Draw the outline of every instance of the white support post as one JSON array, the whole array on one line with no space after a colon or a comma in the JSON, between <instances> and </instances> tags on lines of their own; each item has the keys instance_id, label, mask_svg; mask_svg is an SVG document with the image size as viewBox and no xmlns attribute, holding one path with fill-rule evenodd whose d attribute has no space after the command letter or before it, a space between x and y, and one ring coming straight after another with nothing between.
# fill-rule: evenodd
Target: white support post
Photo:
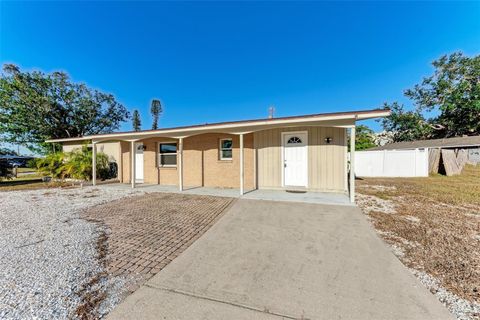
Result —
<instances>
[{"instance_id":1,"label":"white support post","mask_svg":"<svg viewBox=\"0 0 480 320\"><path fill-rule=\"evenodd\" d=\"M97 143L92 141L92 183L95 187L96 183L96 174L97 176L96 167L97 147L96 145Z\"/></svg>"},{"instance_id":2,"label":"white support post","mask_svg":"<svg viewBox=\"0 0 480 320\"><path fill-rule=\"evenodd\" d=\"M351 128L350 141L350 202L354 203L355 201L355 140L356 130L355 126Z\"/></svg>"},{"instance_id":3,"label":"white support post","mask_svg":"<svg viewBox=\"0 0 480 320\"><path fill-rule=\"evenodd\" d=\"M240 195L243 195L244 193L244 143L243 139L244 135L242 134L239 135L240 147L240 190Z\"/></svg>"},{"instance_id":4,"label":"white support post","mask_svg":"<svg viewBox=\"0 0 480 320\"><path fill-rule=\"evenodd\" d=\"M136 151L136 145L135 141L131 141L131 166L130 173L131 187L134 188L135 188L135 179L136 181L135 173L135 169Z\"/></svg>"},{"instance_id":5,"label":"white support post","mask_svg":"<svg viewBox=\"0 0 480 320\"><path fill-rule=\"evenodd\" d=\"M182 191L183 191L183 138L179 138L178 145L178 170L179 190Z\"/></svg>"},{"instance_id":6,"label":"white support post","mask_svg":"<svg viewBox=\"0 0 480 320\"><path fill-rule=\"evenodd\" d=\"M349 158L348 151L348 142L349 144L348 137L348 131L346 127L344 130L344 144L345 148L344 161L344 189L347 194L349 192L349 188L348 186L349 182L348 177L348 156Z\"/></svg>"},{"instance_id":7,"label":"white support post","mask_svg":"<svg viewBox=\"0 0 480 320\"><path fill-rule=\"evenodd\" d=\"M118 155L118 159L117 170L118 170L117 174L117 178L121 184L122 182L123 184L123 166L122 147L122 143L120 140L118 143L118 151L119 149Z\"/></svg>"}]
</instances>

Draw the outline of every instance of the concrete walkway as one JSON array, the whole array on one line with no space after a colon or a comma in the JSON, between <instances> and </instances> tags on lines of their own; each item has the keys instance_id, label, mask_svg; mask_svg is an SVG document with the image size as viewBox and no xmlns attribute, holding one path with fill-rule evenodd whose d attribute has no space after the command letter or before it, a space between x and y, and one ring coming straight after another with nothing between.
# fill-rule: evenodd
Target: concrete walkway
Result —
<instances>
[{"instance_id":1,"label":"concrete walkway","mask_svg":"<svg viewBox=\"0 0 480 320\"><path fill-rule=\"evenodd\" d=\"M109 315L109 319L325 319L453 319L447 311L414 277L399 261L376 235L358 208L350 206L331 206L303 203L276 202L239 199L214 226L180 256L122 303Z\"/></svg>"},{"instance_id":2,"label":"concrete walkway","mask_svg":"<svg viewBox=\"0 0 480 320\"><path fill-rule=\"evenodd\" d=\"M179 191L178 186L173 186L153 184L137 184L135 188L147 192L159 192L214 196L247 199L277 201L298 202L322 204L343 205L353 206L347 194L343 193L327 192L290 192L283 190L274 190L262 189L246 191L244 195L240 196L239 189L229 188L197 187L185 187L184 191ZM100 185L97 187L115 189L122 191L130 190L131 186L128 184L113 183Z\"/></svg>"}]
</instances>

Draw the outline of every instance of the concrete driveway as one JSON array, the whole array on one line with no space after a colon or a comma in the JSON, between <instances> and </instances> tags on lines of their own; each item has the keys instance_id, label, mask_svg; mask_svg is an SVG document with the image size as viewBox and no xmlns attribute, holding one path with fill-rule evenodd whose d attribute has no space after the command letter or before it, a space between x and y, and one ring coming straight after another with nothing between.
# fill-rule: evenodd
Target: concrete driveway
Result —
<instances>
[{"instance_id":1,"label":"concrete driveway","mask_svg":"<svg viewBox=\"0 0 480 320\"><path fill-rule=\"evenodd\" d=\"M207 233L164 269L117 307L110 315L110 319L379 319L452 319L447 310L407 270L376 235L358 208L347 206L332 206L302 203L275 202L239 199L230 209Z\"/></svg>"}]
</instances>

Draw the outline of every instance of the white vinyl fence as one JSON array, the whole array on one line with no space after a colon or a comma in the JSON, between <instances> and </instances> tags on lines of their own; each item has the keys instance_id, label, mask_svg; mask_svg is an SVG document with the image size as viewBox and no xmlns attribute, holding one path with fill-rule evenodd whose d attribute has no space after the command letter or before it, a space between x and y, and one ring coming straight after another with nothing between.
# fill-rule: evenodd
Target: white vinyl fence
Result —
<instances>
[{"instance_id":1,"label":"white vinyl fence","mask_svg":"<svg viewBox=\"0 0 480 320\"><path fill-rule=\"evenodd\" d=\"M429 168L429 156L428 149L415 149L411 150L393 150L371 151L355 151L355 174L359 177L427 177Z\"/></svg>"}]
</instances>

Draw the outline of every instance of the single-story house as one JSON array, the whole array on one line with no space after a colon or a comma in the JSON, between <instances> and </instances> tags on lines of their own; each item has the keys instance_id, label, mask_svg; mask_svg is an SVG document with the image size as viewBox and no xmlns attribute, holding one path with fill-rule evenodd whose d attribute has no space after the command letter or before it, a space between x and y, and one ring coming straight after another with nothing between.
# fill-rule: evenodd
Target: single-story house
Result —
<instances>
[{"instance_id":1,"label":"single-story house","mask_svg":"<svg viewBox=\"0 0 480 320\"><path fill-rule=\"evenodd\" d=\"M181 190L188 187L238 188L241 194L248 190L261 189L289 189L325 192L335 192L350 193L350 200L354 202L354 182L353 175L348 182L347 136L350 131L352 153L350 166L354 167L354 142L356 121L361 120L388 116L391 111L383 109L317 114L287 117L215 123L162 129L102 134L71 138L49 140L46 142L58 142L71 149L84 143L92 143L94 154L101 145L117 162L119 170L118 180L123 183L130 183L133 189L137 183L168 185L176 185ZM94 174L93 184L97 183Z\"/></svg>"}]
</instances>

